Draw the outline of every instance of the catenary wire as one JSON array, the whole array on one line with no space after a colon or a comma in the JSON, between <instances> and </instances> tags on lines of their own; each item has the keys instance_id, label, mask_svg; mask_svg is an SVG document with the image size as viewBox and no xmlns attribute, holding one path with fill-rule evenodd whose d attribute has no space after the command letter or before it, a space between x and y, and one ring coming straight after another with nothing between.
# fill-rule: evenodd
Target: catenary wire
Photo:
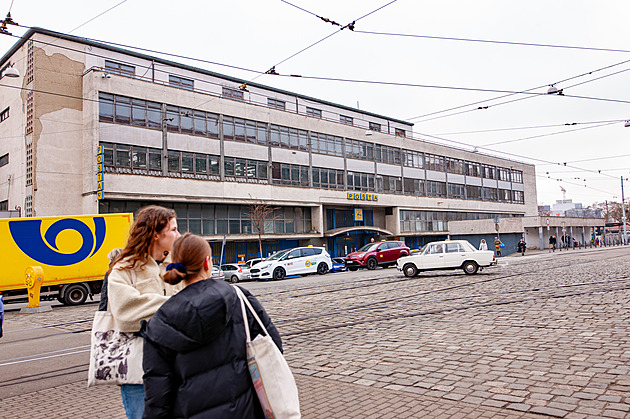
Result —
<instances>
[{"instance_id":1,"label":"catenary wire","mask_svg":"<svg viewBox=\"0 0 630 419\"><path fill-rule=\"evenodd\" d=\"M540 125L535 126L515 127L504 128L462 131L454 132L436 133L433 135L454 135L465 134L484 133L493 132L508 131L525 130L545 128L559 127L563 126L586 125L606 123L610 122L611 123L616 122L614 123L624 122L626 119L619 119L615 120L598 121L580 122L575 122L558 124Z\"/></svg>"},{"instance_id":2,"label":"catenary wire","mask_svg":"<svg viewBox=\"0 0 630 419\"><path fill-rule=\"evenodd\" d=\"M630 50L595 47L574 46L568 45L547 44L506 41L488 40L469 38L448 37L410 34L393 33L369 31L355 30L356 33L385 36L389 36L417 38L454 41L473 42L495 44L501 44L519 46L554 48L595 51L630 53Z\"/></svg>"}]
</instances>

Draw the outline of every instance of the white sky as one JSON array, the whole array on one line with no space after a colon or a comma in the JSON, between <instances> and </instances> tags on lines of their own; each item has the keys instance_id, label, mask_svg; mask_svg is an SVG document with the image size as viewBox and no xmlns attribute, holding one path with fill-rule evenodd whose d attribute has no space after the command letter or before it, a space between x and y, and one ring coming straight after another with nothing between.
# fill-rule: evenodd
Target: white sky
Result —
<instances>
[{"instance_id":1,"label":"white sky","mask_svg":"<svg viewBox=\"0 0 630 419\"><path fill-rule=\"evenodd\" d=\"M630 52L594 51L390 36L357 33L363 31L630 50L630 0L533 0L527 1L399 0L357 22L355 32L344 30L275 68L281 74L286 74L509 91L521 91L552 83L630 60ZM427 134L467 144L466 148L571 130L579 131L488 146L482 151L536 164L538 203L550 204L562 198L561 185L567 190L566 198L588 205L596 201L621 199L620 176L630 176L630 128L624 128L624 120L630 120L630 61L556 86L564 89L565 96L543 95L499 106L491 105L527 96L521 95L464 107L454 112L471 110L483 105L491 107L429 121L414 118L416 135ZM76 30L72 34L243 67L262 72L302 49L339 29L279 0L181 1L151 0L129 0ZM403 120L504 95L497 93L414 87L402 87L313 80L263 75L256 82L343 104ZM36 26L67 33L122 1L13 0L12 18L23 26ZM309 1L296 0L291 3L344 25L390 2L386 0ZM223 67L171 59L251 81L257 75ZM464 134L460 132L569 124L577 125ZM0 51L5 52L17 39L0 35ZM4 16L11 5L11 0L0 0L0 16ZM624 70L629 70L575 87L568 86ZM599 128L587 122L620 121ZM26 29L12 26L8 29L15 35L22 35ZM622 101L626 103L568 97L582 96ZM533 91L545 93L547 86Z\"/></svg>"}]
</instances>

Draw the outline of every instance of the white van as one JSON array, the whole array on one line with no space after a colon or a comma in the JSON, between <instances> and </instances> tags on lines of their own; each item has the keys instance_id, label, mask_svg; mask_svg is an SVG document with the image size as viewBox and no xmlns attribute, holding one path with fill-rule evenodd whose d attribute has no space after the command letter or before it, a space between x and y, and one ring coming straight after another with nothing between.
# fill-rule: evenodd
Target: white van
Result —
<instances>
[{"instance_id":1,"label":"white van","mask_svg":"<svg viewBox=\"0 0 630 419\"><path fill-rule=\"evenodd\" d=\"M314 247L310 246L284 250L276 253L257 264L250 270L251 280L282 280L285 276L296 275L304 275L315 273L322 275L328 272L332 267L332 262L329 253L322 247Z\"/></svg>"}]
</instances>

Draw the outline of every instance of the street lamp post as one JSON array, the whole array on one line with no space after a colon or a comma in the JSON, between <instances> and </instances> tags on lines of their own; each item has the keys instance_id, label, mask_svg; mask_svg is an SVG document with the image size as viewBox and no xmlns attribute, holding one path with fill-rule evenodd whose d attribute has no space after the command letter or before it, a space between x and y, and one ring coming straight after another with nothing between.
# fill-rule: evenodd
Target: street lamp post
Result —
<instances>
[{"instance_id":1,"label":"street lamp post","mask_svg":"<svg viewBox=\"0 0 630 419\"><path fill-rule=\"evenodd\" d=\"M626 220L625 205L624 190L623 183L624 179L622 175L621 178L621 200L622 212L623 234L623 238L622 242L625 246L627 243L627 239Z\"/></svg>"}]
</instances>

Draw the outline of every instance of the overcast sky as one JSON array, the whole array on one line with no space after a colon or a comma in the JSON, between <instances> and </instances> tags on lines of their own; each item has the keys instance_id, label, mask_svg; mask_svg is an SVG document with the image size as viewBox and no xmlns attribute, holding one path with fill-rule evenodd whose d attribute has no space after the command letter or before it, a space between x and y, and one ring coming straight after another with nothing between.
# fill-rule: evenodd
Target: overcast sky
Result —
<instances>
[{"instance_id":1,"label":"overcast sky","mask_svg":"<svg viewBox=\"0 0 630 419\"><path fill-rule=\"evenodd\" d=\"M414 134L420 138L496 155L536 164L538 203L548 205L562 198L561 186L566 189L566 198L589 205L596 201L621 199L620 176L630 177L630 129L623 126L630 115L630 0L610 0L450 1L392 0L290 1L295 6L344 25L356 20L355 31L344 30L280 0L180 1L103 0L99 1L0 0L0 16L4 16L11 6L11 17L22 26L36 26L84 37L156 50L264 72L275 64L279 74L408 84L399 86L264 75L180 59L173 60L300 93L415 123ZM0 48L4 53L17 39L0 35ZM601 50L514 45L519 43L596 48ZM548 87L554 82L564 95L546 95ZM288 60L290 56L333 33L329 38ZM509 42L513 44L437 39L450 38ZM22 35L26 28L8 27L14 35ZM412 35L405 37L364 32ZM527 91L543 95L509 93Z\"/></svg>"}]
</instances>

